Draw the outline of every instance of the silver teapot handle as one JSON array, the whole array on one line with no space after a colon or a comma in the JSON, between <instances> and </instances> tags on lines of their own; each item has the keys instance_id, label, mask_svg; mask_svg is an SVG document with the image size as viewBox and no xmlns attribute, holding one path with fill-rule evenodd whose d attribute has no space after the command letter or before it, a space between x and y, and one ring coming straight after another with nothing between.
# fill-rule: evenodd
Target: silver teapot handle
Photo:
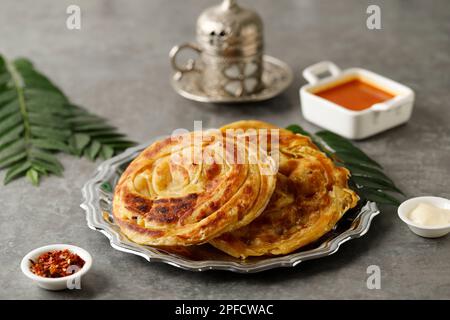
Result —
<instances>
[{"instance_id":1,"label":"silver teapot handle","mask_svg":"<svg viewBox=\"0 0 450 320\"><path fill-rule=\"evenodd\" d=\"M174 46L171 50L169 54L171 64L174 70L183 73L195 70L196 68L196 60L192 59L188 60L185 66L181 66L176 62L176 58L179 52L185 49L190 49L195 51L200 54L202 51L200 47L197 44L193 43L185 43L178 46Z\"/></svg>"}]
</instances>

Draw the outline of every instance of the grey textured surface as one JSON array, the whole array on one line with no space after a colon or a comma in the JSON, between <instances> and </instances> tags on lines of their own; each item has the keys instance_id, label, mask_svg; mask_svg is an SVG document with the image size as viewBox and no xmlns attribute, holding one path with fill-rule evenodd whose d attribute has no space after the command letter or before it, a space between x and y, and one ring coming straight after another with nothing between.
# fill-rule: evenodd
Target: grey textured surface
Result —
<instances>
[{"instance_id":1,"label":"grey textured surface","mask_svg":"<svg viewBox=\"0 0 450 320\"><path fill-rule=\"evenodd\" d=\"M382 9L382 30L370 31L365 26L367 1L269 0L247 0L242 3L257 7L265 22L266 52L287 62L295 71L294 83L285 94L269 102L243 106L206 105L185 100L174 93L169 84L170 68L167 55L172 46L194 38L195 19L202 10L214 1L143 1L80 0L76 1L24 1L2 0L0 14L0 51L9 56L28 56L63 89L73 101L104 116L135 140L142 141L180 127L192 129L194 120L203 120L204 126L213 127L238 119L256 118L282 125L297 123L316 130L301 117L297 89L306 82L301 78L300 70L320 60L330 59L343 68L361 66L392 78L414 88L417 97L413 116L409 123L359 143L364 150L384 165L387 172L409 196L434 195L450 198L450 39L450 3L446 1L377 1ZM253 275L241 275L224 272L191 273L160 264L150 264L141 258L113 250L103 235L87 228L80 204L80 188L98 165L87 160L61 156L65 169L64 178L51 177L43 180L40 188L31 187L24 179L0 188L1 216L0 235L0 298L14 299L133 298L151 299L172 298L256 299L277 298L297 299L338 298L450 298L450 237L430 240L417 237L397 218L395 208L384 207L366 236L346 244L332 257L304 263L294 269L280 269ZM94 266L83 282L82 291L48 292L37 288L20 273L19 264L22 256L33 248L50 243L71 243L87 249L94 256ZM72 3L80 4L82 11L82 31L70 31L65 28L66 6ZM379 265L382 273L382 290L368 290L366 286L366 268L373 264Z\"/></svg>"}]
</instances>

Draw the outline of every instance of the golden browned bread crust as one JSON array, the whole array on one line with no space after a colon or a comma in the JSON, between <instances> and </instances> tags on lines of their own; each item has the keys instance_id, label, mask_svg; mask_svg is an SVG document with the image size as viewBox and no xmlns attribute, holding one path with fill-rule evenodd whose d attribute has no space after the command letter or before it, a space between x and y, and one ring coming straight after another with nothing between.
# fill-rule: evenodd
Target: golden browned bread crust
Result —
<instances>
[{"instance_id":1,"label":"golden browned bread crust","mask_svg":"<svg viewBox=\"0 0 450 320\"><path fill-rule=\"evenodd\" d=\"M266 206L275 187L276 182L275 173L267 174L270 170L268 162L262 162L246 145L247 155L242 164L232 160L235 155L228 154L224 148L224 144L231 143L238 147L240 142L233 140L219 141L224 138L220 134L204 133L200 144L195 144L195 133L184 134L176 138L168 138L154 143L142 152L128 167L121 177L116 187L113 203L113 212L115 220L124 234L132 240L141 244L163 246L188 245L203 243L223 233L246 225L256 218ZM194 157L202 154L211 156L209 161Z\"/></svg>"},{"instance_id":2,"label":"golden browned bread crust","mask_svg":"<svg viewBox=\"0 0 450 320\"><path fill-rule=\"evenodd\" d=\"M348 188L347 184L349 173L347 169L335 166L332 161L315 146L308 137L282 130L279 134L279 148L280 154L276 188L267 207L262 214L251 223L244 227L224 234L210 241L213 246L235 257L244 258L248 256L273 255L287 254L318 239L333 228L346 211L357 204L358 198L356 194ZM272 129L276 126L257 121L251 121L250 123L242 122L227 125L222 129L239 128Z\"/></svg>"}]
</instances>

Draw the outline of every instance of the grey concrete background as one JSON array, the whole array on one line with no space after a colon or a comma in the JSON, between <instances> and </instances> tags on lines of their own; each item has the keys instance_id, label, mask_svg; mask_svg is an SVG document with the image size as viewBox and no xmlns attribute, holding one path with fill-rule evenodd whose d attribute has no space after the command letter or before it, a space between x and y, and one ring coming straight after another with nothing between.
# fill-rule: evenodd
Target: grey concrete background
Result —
<instances>
[{"instance_id":1,"label":"grey concrete background","mask_svg":"<svg viewBox=\"0 0 450 320\"><path fill-rule=\"evenodd\" d=\"M214 127L237 119L256 118L282 125L298 123L312 130L318 129L307 123L301 116L297 90L304 82L300 70L320 60L330 59L343 68L361 66L392 78L413 88L417 96L413 117L408 124L358 143L369 154L384 165L387 172L409 196L434 195L450 198L450 56L450 3L446 0L418 1L369 1L380 4L382 11L382 31L368 31L365 24L368 1L282 0L242 0L244 4L256 7L265 22L266 52L286 61L295 71L295 81L282 96L268 102L244 106L206 105L185 100L174 93L169 84L170 68L167 55L172 46L194 38L195 19L202 9L218 1L195 0L183 1L39 0L0 0L0 52L10 57L28 56L65 91L73 101L105 117L136 141L144 141L153 136L170 132L175 128L192 128L194 120L203 120L205 126ZM24 179L0 188L1 217L0 242L0 298L13 299L154 299L173 298L254 299L281 298L292 299L353 298L357 299L398 298L450 298L450 237L430 240L417 237L398 219L394 208L384 207L366 237L346 243L334 256L305 263L293 269L282 269L251 275L241 275L224 272L192 273L161 264L150 264L141 258L113 250L103 235L87 228L80 204L80 188L98 164L61 155L66 170L63 178L52 177L43 180L39 188L32 187ZM95 259L93 269L83 282L83 291L49 292L37 288L20 273L19 263L24 254L36 247L51 243L71 243L89 250ZM74 2L82 8L82 30L70 31L65 28L66 7ZM366 268L374 263L382 270L382 290L366 289Z\"/></svg>"}]
</instances>

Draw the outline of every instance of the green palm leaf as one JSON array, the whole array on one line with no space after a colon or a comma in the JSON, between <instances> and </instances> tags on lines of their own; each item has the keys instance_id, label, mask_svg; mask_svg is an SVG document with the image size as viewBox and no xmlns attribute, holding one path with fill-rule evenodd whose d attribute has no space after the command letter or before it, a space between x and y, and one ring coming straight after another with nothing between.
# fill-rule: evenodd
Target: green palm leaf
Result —
<instances>
[{"instance_id":1,"label":"green palm leaf","mask_svg":"<svg viewBox=\"0 0 450 320\"><path fill-rule=\"evenodd\" d=\"M117 132L115 128L107 123L104 119L90 113L84 109L75 105L71 105L75 115L68 120L71 124L74 135L72 140L71 140L72 152L77 155L83 155L93 160L99 157L106 159L126 149L131 146L135 145L135 142L126 139L124 135Z\"/></svg>"},{"instance_id":2,"label":"green palm leaf","mask_svg":"<svg viewBox=\"0 0 450 320\"><path fill-rule=\"evenodd\" d=\"M102 118L92 114L80 107L72 105L61 90L44 75L37 71L28 59L18 59L10 61L0 55L0 169L6 169L4 180L5 185L16 178L26 176L33 185L38 185L41 177L48 174L62 175L63 167L57 158L56 153L63 152L81 156L84 155L93 161L99 157L108 158L121 151L134 143L127 140Z\"/></svg>"},{"instance_id":3,"label":"green palm leaf","mask_svg":"<svg viewBox=\"0 0 450 320\"><path fill-rule=\"evenodd\" d=\"M316 145L332 159L334 160L337 165L346 167L351 173L349 184L359 195L363 199L385 204L394 205L398 205L400 201L387 192L403 194L401 190L395 186L394 182L382 171L382 166L353 144L348 140L338 135L328 131L322 131L312 134L306 131L298 125L291 125L286 128L293 132L309 136Z\"/></svg>"},{"instance_id":4,"label":"green palm leaf","mask_svg":"<svg viewBox=\"0 0 450 320\"><path fill-rule=\"evenodd\" d=\"M21 176L26 175L33 185L38 185L40 176L45 173L35 162L31 154L32 148L42 154L52 154L47 150L63 150L68 147L62 136L68 136L70 131L61 131L54 129L54 124L58 124L56 128L60 128L65 119L59 115L53 115L47 119L39 108L45 109L49 104L50 99L45 101L42 93L36 94L42 88L49 92L51 97L60 97L57 99L53 98L51 104L53 108L63 109L67 101L58 88L51 83L47 78L37 73L29 61L22 59L11 62L0 56L0 74L2 78L9 79L0 89L0 167L7 169L4 180L5 184Z\"/></svg>"}]
</instances>

